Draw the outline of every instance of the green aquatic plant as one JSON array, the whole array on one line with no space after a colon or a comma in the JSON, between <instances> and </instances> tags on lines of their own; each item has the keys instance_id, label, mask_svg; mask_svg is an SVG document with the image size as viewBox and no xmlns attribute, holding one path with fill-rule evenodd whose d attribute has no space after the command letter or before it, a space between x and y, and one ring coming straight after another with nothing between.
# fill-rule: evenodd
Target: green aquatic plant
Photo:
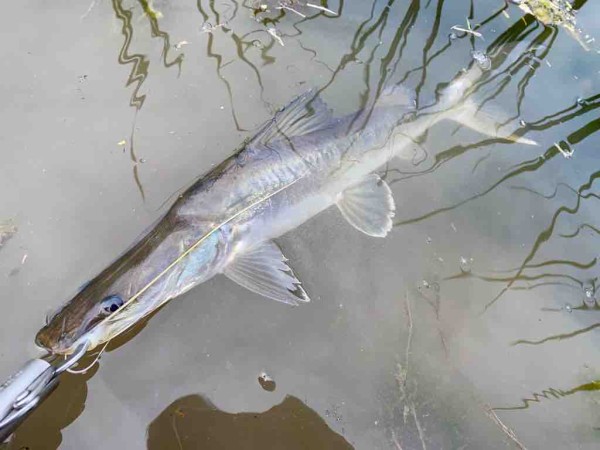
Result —
<instances>
[{"instance_id":1,"label":"green aquatic plant","mask_svg":"<svg viewBox=\"0 0 600 450\"><path fill-rule=\"evenodd\" d=\"M548 25L561 25L567 23L574 23L575 19L572 11L573 9L570 3L564 0L524 0L519 3L519 7L525 12L533 15L541 22Z\"/></svg>"},{"instance_id":2,"label":"green aquatic plant","mask_svg":"<svg viewBox=\"0 0 600 450\"><path fill-rule=\"evenodd\" d=\"M162 17L162 13L154 8L152 1L144 0L140 0L140 3L143 9L145 14L149 16L152 20L157 20L161 18Z\"/></svg>"},{"instance_id":3,"label":"green aquatic plant","mask_svg":"<svg viewBox=\"0 0 600 450\"><path fill-rule=\"evenodd\" d=\"M17 228L12 220L6 220L4 221L0 221L0 248L17 232Z\"/></svg>"},{"instance_id":4,"label":"green aquatic plant","mask_svg":"<svg viewBox=\"0 0 600 450\"><path fill-rule=\"evenodd\" d=\"M582 31L577 25L573 6L565 0L523 0L519 2L513 2L518 4L519 8L528 14L532 15L540 22L545 25L549 25L560 26L566 30L581 44L584 49L589 50L589 44L591 41L587 36L584 38Z\"/></svg>"}]
</instances>

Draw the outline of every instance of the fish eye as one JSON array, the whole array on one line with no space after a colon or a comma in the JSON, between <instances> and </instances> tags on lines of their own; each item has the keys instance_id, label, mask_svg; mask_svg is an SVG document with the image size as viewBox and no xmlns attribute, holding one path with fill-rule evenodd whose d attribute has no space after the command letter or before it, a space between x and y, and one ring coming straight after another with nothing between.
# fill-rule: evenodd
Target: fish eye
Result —
<instances>
[{"instance_id":1,"label":"fish eye","mask_svg":"<svg viewBox=\"0 0 600 450\"><path fill-rule=\"evenodd\" d=\"M117 295L110 295L102 300L101 305L102 311L108 314L113 313L119 309L124 303L121 297Z\"/></svg>"}]
</instances>

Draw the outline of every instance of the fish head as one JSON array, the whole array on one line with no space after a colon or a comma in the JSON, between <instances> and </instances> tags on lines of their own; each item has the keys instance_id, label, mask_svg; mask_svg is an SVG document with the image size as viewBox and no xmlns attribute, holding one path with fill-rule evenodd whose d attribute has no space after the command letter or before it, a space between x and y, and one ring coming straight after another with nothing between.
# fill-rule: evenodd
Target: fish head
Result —
<instances>
[{"instance_id":1,"label":"fish head","mask_svg":"<svg viewBox=\"0 0 600 450\"><path fill-rule=\"evenodd\" d=\"M94 279L88 283L56 312L47 318L45 326L38 331L35 344L54 354L71 354L82 343L87 342L90 350L114 337L117 333L113 319L134 293L150 278L154 276L154 271L160 270L155 262L160 259L167 260L172 256L165 250L165 246L173 246L170 234L164 229L173 230L169 222L165 222L165 227L157 226L135 243Z\"/></svg>"},{"instance_id":2,"label":"fish head","mask_svg":"<svg viewBox=\"0 0 600 450\"><path fill-rule=\"evenodd\" d=\"M107 268L52 316L36 336L36 344L54 354L69 354L74 352L81 343L88 342L88 351L117 336L172 298L214 275L225 253L226 240L223 230L208 235L206 230L212 230L208 225L189 231L170 231L163 236L161 230L151 232L146 238Z\"/></svg>"},{"instance_id":3,"label":"fish head","mask_svg":"<svg viewBox=\"0 0 600 450\"><path fill-rule=\"evenodd\" d=\"M78 346L85 341L89 341L90 349L101 343L100 336L106 334L102 324L104 320L123 306L124 300L122 296L117 293L99 293L93 288L85 289L74 297L52 316L48 318L45 326L38 331L35 341L37 345L54 354L72 354Z\"/></svg>"}]
</instances>

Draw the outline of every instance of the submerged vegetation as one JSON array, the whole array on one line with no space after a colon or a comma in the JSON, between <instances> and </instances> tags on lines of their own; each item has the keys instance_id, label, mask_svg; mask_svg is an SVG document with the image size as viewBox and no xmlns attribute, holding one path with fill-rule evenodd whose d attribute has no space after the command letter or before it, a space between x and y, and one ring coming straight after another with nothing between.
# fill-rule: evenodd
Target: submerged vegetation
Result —
<instances>
[{"instance_id":1,"label":"submerged vegetation","mask_svg":"<svg viewBox=\"0 0 600 450\"><path fill-rule=\"evenodd\" d=\"M0 221L0 248L17 232L17 228L13 220L6 220L4 221Z\"/></svg>"},{"instance_id":2,"label":"submerged vegetation","mask_svg":"<svg viewBox=\"0 0 600 450\"><path fill-rule=\"evenodd\" d=\"M589 50L589 46L594 40L594 39L584 35L583 31L577 26L573 5L565 0L518 0L512 2L517 4L525 12L532 15L544 25L561 26L566 30L581 44L584 49Z\"/></svg>"},{"instance_id":3,"label":"submerged vegetation","mask_svg":"<svg viewBox=\"0 0 600 450\"><path fill-rule=\"evenodd\" d=\"M522 0L514 2L524 11L535 16L537 20L547 25L552 25L575 24L575 18L573 13L573 9L570 3L565 0Z\"/></svg>"}]
</instances>

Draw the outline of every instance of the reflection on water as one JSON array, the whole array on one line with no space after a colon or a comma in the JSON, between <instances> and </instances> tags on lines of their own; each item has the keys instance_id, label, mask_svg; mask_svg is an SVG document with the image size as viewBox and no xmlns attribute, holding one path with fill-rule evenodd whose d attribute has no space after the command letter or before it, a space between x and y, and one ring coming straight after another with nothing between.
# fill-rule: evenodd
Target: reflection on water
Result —
<instances>
[{"instance_id":1,"label":"reflection on water","mask_svg":"<svg viewBox=\"0 0 600 450\"><path fill-rule=\"evenodd\" d=\"M126 83L127 87L134 86L130 101L130 105L136 109L135 118L146 100L146 95L139 92L148 75L151 62L147 55L139 53L129 54L134 32L134 23L138 23L134 14L135 8L128 9L123 6L124 0L112 0L112 5L116 16L122 23L122 33L124 37L123 45L118 56L118 62L122 65L132 65L130 74ZM168 33L161 30L158 21L161 16L146 0L139 0L143 15L147 18L150 24L152 38L158 37L163 41L162 54L162 63L165 68L177 66L180 72L184 56L183 52L168 62L169 51L173 50ZM145 200L145 195L139 174L139 160L135 153L134 140L136 121L134 117L128 144L130 156L133 166L133 177L143 200Z\"/></svg>"},{"instance_id":2,"label":"reflection on water","mask_svg":"<svg viewBox=\"0 0 600 450\"><path fill-rule=\"evenodd\" d=\"M504 410L508 411L513 410L526 409L530 407L531 403L539 403L545 399L548 400L553 398L558 399L572 395L579 392L594 392L600 390L600 380L596 380L576 387L572 389L566 390L551 388L544 390L540 393L533 393L531 398L526 398L522 399L523 404L519 406L509 407L501 407L493 408L496 410Z\"/></svg>"},{"instance_id":3,"label":"reflection on water","mask_svg":"<svg viewBox=\"0 0 600 450\"><path fill-rule=\"evenodd\" d=\"M494 1L470 2L428 1L314 2L336 13L308 8L303 2L266 2L267 11L252 2L198 0L194 6L168 2L113 0L109 18L117 24L116 62L127 68L126 93L134 115L127 144L134 181L144 201L150 184L160 185L164 179L145 171L143 185L137 143L155 131L135 128L147 112L146 99L156 99L166 115L157 120L175 126L166 112L172 105L150 88L154 78L165 93L181 89L175 108L183 117L229 105L219 122L200 122L189 127L194 137L171 146L189 149L198 175L223 158L267 116L296 93L314 86L340 110L364 109L364 121L387 86L401 83L413 91L416 109L425 114L460 70L477 65L472 56L485 57L489 65L467 94L477 99L481 112L495 118L503 135L532 136L541 146L528 148L444 124L412 137L414 157L407 162L392 161L385 169L385 178L399 199L394 234L383 248L361 240L340 230L339 240L315 220L289 245L305 257L305 274L319 298L307 309L326 322L302 315L304 324L293 338L274 327L286 318L273 306L237 325L244 329L254 322L268 323L270 333L286 334L269 356L282 367L293 366L300 375L277 376L277 392L293 380L310 401L290 397L263 413L226 413L199 396L182 397L164 410L148 427L149 448L241 448L253 439L251 448L351 448L348 442L363 439L361 448L449 448L481 448L482 441L491 448L511 433L532 448L546 444L544 422L562 431L560 408L567 408L588 432L590 424L576 414L598 389L597 376L574 380L569 366L593 364L599 323L596 287L598 275L597 240L600 230L597 187L598 106L597 64L592 51L581 56L560 27L543 24L508 3ZM224 342L216 349L228 355L265 331L238 337L229 327L238 314L211 305L204 301L188 302L181 309L207 316L206 332L189 323L181 329L171 326L187 319L179 316L156 333L195 342L182 370L175 364L154 365L144 381L161 380L154 390L171 394L172 379L203 368L207 380L203 388L184 392L211 392L230 361L197 363L216 334ZM86 434L75 422L85 407L88 381L98 368L83 375L66 375L57 391L24 423L10 448L58 448L62 429L73 423L73 433ZM357 414L345 428L352 437L346 440L325 413L329 405L307 408L330 394ZM139 338L128 344L154 356L164 345L158 338L150 344ZM580 23L599 9L584 0L573 3ZM489 403L497 410L518 410L491 420L483 413ZM185 56L169 37L176 35L190 40ZM140 415L157 406L149 401L135 405ZM254 384L260 369L244 366ZM197 91L193 107L179 99ZM105 12L90 6L85 21ZM598 36L598 24L586 23L584 29ZM342 338L328 354L326 345L340 334ZM538 409L530 404L561 398ZM285 346L294 339L301 346L292 351ZM226 288L218 284L217 296L227 296ZM145 361L130 355L134 365L144 366ZM124 215L109 218L117 228ZM178 172L166 162L161 172ZM333 250L352 241L352 249ZM590 444L580 432L581 448ZM544 386L578 386L565 390ZM105 357L116 358L125 347ZM159 362L176 356L161 354ZM96 34L107 33L105 22ZM163 79L162 68L174 77ZM94 267L92 255L84 262Z\"/></svg>"},{"instance_id":4,"label":"reflection on water","mask_svg":"<svg viewBox=\"0 0 600 450\"><path fill-rule=\"evenodd\" d=\"M538 345L543 344L550 341L560 341L566 339L572 338L591 331L599 327L600 327L600 323L597 323L590 326L572 332L566 333L562 333L554 336L550 336L536 341L521 339L513 342L512 345L526 344L533 345Z\"/></svg>"},{"instance_id":5,"label":"reflection on water","mask_svg":"<svg viewBox=\"0 0 600 450\"><path fill-rule=\"evenodd\" d=\"M233 84L223 70L229 66L229 71L240 70L239 65L245 66L252 72L252 80L247 80L239 96L243 98L245 93L254 91L254 87L258 89L259 96L264 105L272 109L270 103L264 98L265 86L261 68L276 63L276 59L272 54L276 45L284 43L287 38L296 38L302 34L298 24L318 18L330 17L323 11L312 9L314 12L303 14L298 19L296 11L289 15L291 6L297 11L311 8L299 2L286 8L279 7L287 2L227 2L217 3L211 0L198 0L197 7L204 22L202 29L207 34L206 55L215 62L216 73L227 89L232 118L238 131L248 131L248 127L239 122ZM282 28L287 25L286 30L291 27L295 32L280 31L280 23ZM315 56L315 50L304 47L303 50Z\"/></svg>"},{"instance_id":6,"label":"reflection on water","mask_svg":"<svg viewBox=\"0 0 600 450\"><path fill-rule=\"evenodd\" d=\"M279 404L264 412L229 413L220 410L208 400L198 395L190 395L181 398L169 405L148 427L147 447L151 450L166 449L238 449L242 448L263 449L283 448L292 450L297 449L350 449L354 448L342 436L334 432L319 415L296 397L288 396Z\"/></svg>"}]
</instances>

